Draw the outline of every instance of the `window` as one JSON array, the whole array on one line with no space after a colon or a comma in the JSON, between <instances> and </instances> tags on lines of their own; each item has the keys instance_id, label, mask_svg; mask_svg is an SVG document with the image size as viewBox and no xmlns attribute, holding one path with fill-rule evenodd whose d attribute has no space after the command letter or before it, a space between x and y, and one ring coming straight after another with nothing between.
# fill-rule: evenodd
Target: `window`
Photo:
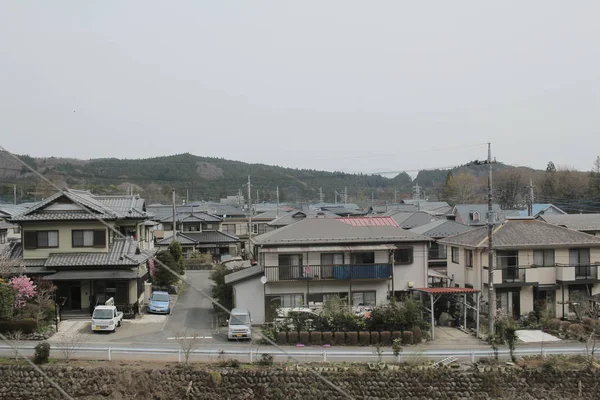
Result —
<instances>
[{"instance_id":1,"label":"window","mask_svg":"<svg viewBox=\"0 0 600 400\"><path fill-rule=\"evenodd\" d=\"M413 261L413 248L411 247L407 247L405 248L397 248L394 252L394 258L395 264L411 264Z\"/></svg>"},{"instance_id":2,"label":"window","mask_svg":"<svg viewBox=\"0 0 600 400\"><path fill-rule=\"evenodd\" d=\"M225 233L231 234L235 235L236 231L235 226L235 224L223 224L222 227L222 231Z\"/></svg>"},{"instance_id":3,"label":"window","mask_svg":"<svg viewBox=\"0 0 600 400\"><path fill-rule=\"evenodd\" d=\"M1 233L0 231L0 244L2 244L6 243L7 237L7 232L2 231Z\"/></svg>"},{"instance_id":4,"label":"window","mask_svg":"<svg viewBox=\"0 0 600 400\"><path fill-rule=\"evenodd\" d=\"M452 262L458 264L459 262L459 248L457 247L452 247L451 250L451 258Z\"/></svg>"},{"instance_id":5,"label":"window","mask_svg":"<svg viewBox=\"0 0 600 400\"><path fill-rule=\"evenodd\" d=\"M308 298L309 306L311 302L312 303L320 303L325 302L329 299L333 297L338 297L344 305L348 305L348 292L342 292L340 293L309 293Z\"/></svg>"},{"instance_id":6,"label":"window","mask_svg":"<svg viewBox=\"0 0 600 400\"><path fill-rule=\"evenodd\" d=\"M49 248L58 248L58 231L24 231L24 249Z\"/></svg>"},{"instance_id":7,"label":"window","mask_svg":"<svg viewBox=\"0 0 600 400\"><path fill-rule=\"evenodd\" d=\"M538 266L549 267L555 265L555 257L553 249L549 249L545 250L534 250L534 265Z\"/></svg>"},{"instance_id":8,"label":"window","mask_svg":"<svg viewBox=\"0 0 600 400\"><path fill-rule=\"evenodd\" d=\"M106 247L106 230L72 230L72 247Z\"/></svg>"},{"instance_id":9,"label":"window","mask_svg":"<svg viewBox=\"0 0 600 400\"><path fill-rule=\"evenodd\" d=\"M253 224L252 227L252 233L254 234L258 234L258 224Z\"/></svg>"},{"instance_id":10,"label":"window","mask_svg":"<svg viewBox=\"0 0 600 400\"><path fill-rule=\"evenodd\" d=\"M368 264L373 264L375 263L374 258L375 260L374 252L362 252L358 253L351 253L351 264L357 265Z\"/></svg>"},{"instance_id":11,"label":"window","mask_svg":"<svg viewBox=\"0 0 600 400\"><path fill-rule=\"evenodd\" d=\"M375 306L375 291L371 291L367 292L352 292L352 305L364 305Z\"/></svg>"},{"instance_id":12,"label":"window","mask_svg":"<svg viewBox=\"0 0 600 400\"><path fill-rule=\"evenodd\" d=\"M209 230L213 230L213 224L211 223L207 223L206 225L205 223L203 229Z\"/></svg>"},{"instance_id":13,"label":"window","mask_svg":"<svg viewBox=\"0 0 600 400\"><path fill-rule=\"evenodd\" d=\"M321 253L321 278L334 278L334 265L344 265L344 253Z\"/></svg>"},{"instance_id":14,"label":"window","mask_svg":"<svg viewBox=\"0 0 600 400\"><path fill-rule=\"evenodd\" d=\"M570 265L574 266L585 265L590 265L590 248L582 248L580 249L569 249L569 261Z\"/></svg>"},{"instance_id":15,"label":"window","mask_svg":"<svg viewBox=\"0 0 600 400\"><path fill-rule=\"evenodd\" d=\"M474 222L479 222L480 218L480 213L476 211L470 213L470 219Z\"/></svg>"},{"instance_id":16,"label":"window","mask_svg":"<svg viewBox=\"0 0 600 400\"><path fill-rule=\"evenodd\" d=\"M473 266L473 251L471 250L465 250L465 265L472 268Z\"/></svg>"},{"instance_id":17,"label":"window","mask_svg":"<svg viewBox=\"0 0 600 400\"><path fill-rule=\"evenodd\" d=\"M304 271L301 267L302 261L302 254L280 254L278 257L279 268L278 269L279 276L279 280L299 279L302 275Z\"/></svg>"},{"instance_id":18,"label":"window","mask_svg":"<svg viewBox=\"0 0 600 400\"><path fill-rule=\"evenodd\" d=\"M275 318L276 314L276 310L279 308L284 308L299 307L304 305L304 298L303 294L286 294L282 295L265 295L265 317L267 321L271 321Z\"/></svg>"}]
</instances>

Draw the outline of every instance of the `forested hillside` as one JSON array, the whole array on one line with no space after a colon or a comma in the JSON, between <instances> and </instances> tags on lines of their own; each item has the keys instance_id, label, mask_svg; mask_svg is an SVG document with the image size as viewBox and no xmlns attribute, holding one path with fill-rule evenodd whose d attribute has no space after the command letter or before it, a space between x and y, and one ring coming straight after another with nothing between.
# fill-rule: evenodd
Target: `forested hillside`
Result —
<instances>
[{"instance_id":1,"label":"forested hillside","mask_svg":"<svg viewBox=\"0 0 600 400\"><path fill-rule=\"evenodd\" d=\"M189 194L190 200L217 200L228 195L236 195L240 189L243 195L247 195L247 178L251 175L253 199L258 194L260 201L275 201L278 186L281 201L298 202L319 201L319 188L322 188L325 202L341 201L343 190L347 188L349 201L368 205L372 197L379 204L413 196L413 186L417 183L422 187L423 197L430 200L445 200L452 204L486 202L488 165L476 160L449 170L421 170L414 181L404 172L391 179L378 175L358 174L287 168L262 164L253 164L217 158L201 157L186 153L177 155L143 159L101 159L83 160L59 158L34 158L21 155L21 159L61 187L88 189L99 194L125 193L130 189L144 196L150 202L169 201L172 189L176 189L178 196L182 199ZM568 212L588 212L598 210L600 205L600 157L588 173L557 167L551 161L545 171L506 165L499 162L493 162L494 201L500 203L503 208L523 208L528 203L530 178L534 185L534 202L549 202L563 206ZM17 186L18 202L42 199L55 190L5 153L0 153L0 200L13 201L13 185Z\"/></svg>"}]
</instances>

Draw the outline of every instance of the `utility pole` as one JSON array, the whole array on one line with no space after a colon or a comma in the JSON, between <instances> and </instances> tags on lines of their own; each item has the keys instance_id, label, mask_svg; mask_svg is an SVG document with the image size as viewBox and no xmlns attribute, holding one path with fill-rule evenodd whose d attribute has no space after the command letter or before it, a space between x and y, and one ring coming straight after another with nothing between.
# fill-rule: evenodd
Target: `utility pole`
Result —
<instances>
[{"instance_id":1,"label":"utility pole","mask_svg":"<svg viewBox=\"0 0 600 400\"><path fill-rule=\"evenodd\" d=\"M372 192L371 197L371 204L373 207L374 203L374 192Z\"/></svg>"},{"instance_id":2,"label":"utility pole","mask_svg":"<svg viewBox=\"0 0 600 400\"><path fill-rule=\"evenodd\" d=\"M322 204L324 201L324 197L322 189L322 187L320 187L319 190L319 202Z\"/></svg>"},{"instance_id":3,"label":"utility pole","mask_svg":"<svg viewBox=\"0 0 600 400\"><path fill-rule=\"evenodd\" d=\"M248 188L248 238L248 252L251 257L251 251L250 246L251 248L252 226L252 211L251 190L251 185L250 176L248 176L248 180L247 184Z\"/></svg>"},{"instance_id":4,"label":"utility pole","mask_svg":"<svg viewBox=\"0 0 600 400\"><path fill-rule=\"evenodd\" d=\"M394 204L397 204L397 191L395 188L394 193Z\"/></svg>"},{"instance_id":5,"label":"utility pole","mask_svg":"<svg viewBox=\"0 0 600 400\"><path fill-rule=\"evenodd\" d=\"M17 184L13 185L13 195L14 203L16 206L17 202L17 190L16 185Z\"/></svg>"},{"instance_id":6,"label":"utility pole","mask_svg":"<svg viewBox=\"0 0 600 400\"><path fill-rule=\"evenodd\" d=\"M530 178L529 191L529 199L528 210L528 214L530 217L533 216L534 193L534 188L532 180L532 178Z\"/></svg>"},{"instance_id":7,"label":"utility pole","mask_svg":"<svg viewBox=\"0 0 600 400\"><path fill-rule=\"evenodd\" d=\"M175 189L173 189L172 192L173 219L173 223L172 225L173 229L173 233L171 242L175 241L176 239L176 200Z\"/></svg>"},{"instance_id":8,"label":"utility pole","mask_svg":"<svg viewBox=\"0 0 600 400\"><path fill-rule=\"evenodd\" d=\"M496 298L494 288L494 268L493 245L493 234L494 218L492 204L492 168L491 147L491 143L488 143L488 161L487 159L488 167L488 216L487 220L488 228L488 288L488 334L490 338L495 334L495 326L494 322L496 303Z\"/></svg>"},{"instance_id":9,"label":"utility pole","mask_svg":"<svg viewBox=\"0 0 600 400\"><path fill-rule=\"evenodd\" d=\"M347 186L345 186L344 191L344 204L347 204Z\"/></svg>"},{"instance_id":10,"label":"utility pole","mask_svg":"<svg viewBox=\"0 0 600 400\"><path fill-rule=\"evenodd\" d=\"M417 208L419 212L420 210L420 203L421 187L420 187L417 182L415 188L414 186L415 191L414 193L417 199Z\"/></svg>"},{"instance_id":11,"label":"utility pole","mask_svg":"<svg viewBox=\"0 0 600 400\"><path fill-rule=\"evenodd\" d=\"M276 191L277 207L276 216L279 217L280 206L279 201L279 189L277 185Z\"/></svg>"},{"instance_id":12,"label":"utility pole","mask_svg":"<svg viewBox=\"0 0 600 400\"><path fill-rule=\"evenodd\" d=\"M189 204L189 189L186 189L186 205Z\"/></svg>"},{"instance_id":13,"label":"utility pole","mask_svg":"<svg viewBox=\"0 0 600 400\"><path fill-rule=\"evenodd\" d=\"M334 199L334 204L337 204L337 197L338 193L337 190L334 190L334 197L335 201Z\"/></svg>"}]
</instances>

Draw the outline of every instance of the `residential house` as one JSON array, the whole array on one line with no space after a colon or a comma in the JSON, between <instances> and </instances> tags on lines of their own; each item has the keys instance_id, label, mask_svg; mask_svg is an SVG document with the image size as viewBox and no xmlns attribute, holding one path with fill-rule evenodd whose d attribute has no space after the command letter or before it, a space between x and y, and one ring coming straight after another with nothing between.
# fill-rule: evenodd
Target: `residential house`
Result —
<instances>
[{"instance_id":1,"label":"residential house","mask_svg":"<svg viewBox=\"0 0 600 400\"><path fill-rule=\"evenodd\" d=\"M235 236L216 230L204 230L202 231L191 231L177 232L176 239L181 245L185 256L189 257L195 252L211 254L215 257L220 257L224 255L237 256L240 254L240 239ZM172 236L160 240L156 243L160 250L166 250L172 241Z\"/></svg>"},{"instance_id":2,"label":"residential house","mask_svg":"<svg viewBox=\"0 0 600 400\"><path fill-rule=\"evenodd\" d=\"M544 221L548 223L568 228L589 234L600 237L600 214L545 214L543 215L538 215L537 219Z\"/></svg>"},{"instance_id":3,"label":"residential house","mask_svg":"<svg viewBox=\"0 0 600 400\"><path fill-rule=\"evenodd\" d=\"M0 245L6 244L12 240L20 240L21 237L19 224L10 223L9 220L13 215L19 214L31 207L32 203L20 204L6 204L2 203L0 206Z\"/></svg>"},{"instance_id":4,"label":"residential house","mask_svg":"<svg viewBox=\"0 0 600 400\"><path fill-rule=\"evenodd\" d=\"M350 305L377 305L387 302L392 295L399 296L413 288L427 287L427 254L429 239L400 228L391 217L374 217L370 218L308 218L253 238L252 242L256 249L258 265L226 276L226 283L233 285L235 306L249 308L257 325L272 320L276 308L300 306L323 302L330 296L337 295Z\"/></svg>"},{"instance_id":5,"label":"residential house","mask_svg":"<svg viewBox=\"0 0 600 400\"><path fill-rule=\"evenodd\" d=\"M268 231L280 228L300 221L309 218L323 218L336 219L340 217L338 215L328 211L306 210L294 210L285 213L279 217L267 223L269 227L267 230Z\"/></svg>"},{"instance_id":6,"label":"residential house","mask_svg":"<svg viewBox=\"0 0 600 400\"><path fill-rule=\"evenodd\" d=\"M151 228L145 224L149 216L145 208L145 201L138 196L98 196L86 191L65 189L37 203L22 213L11 217L11 222L20 225L22 241L22 269L28 275L42 275L44 279L52 281L57 287L57 297L64 310L86 310L112 296L121 310L131 310L134 303L143 301L144 283L148 276L147 262L154 252L154 243Z\"/></svg>"},{"instance_id":7,"label":"residential house","mask_svg":"<svg viewBox=\"0 0 600 400\"><path fill-rule=\"evenodd\" d=\"M516 317L533 311L536 302L540 305L546 304L551 313L558 317L569 316L569 300L577 293L588 297L600 293L600 278L597 267L600 263L600 238L560 226L554 225L527 217L519 218L509 219L493 228L493 254L494 264L493 279L497 300L497 308L502 308ZM479 289L484 292L483 299L487 299L487 289L489 280L488 259L488 229L484 227L440 240L440 243L449 247L447 265L447 272L457 286Z\"/></svg>"},{"instance_id":8,"label":"residential house","mask_svg":"<svg viewBox=\"0 0 600 400\"><path fill-rule=\"evenodd\" d=\"M483 226L487 224L488 204L457 204L447 216L448 219L451 219L462 224L472 226ZM504 221L506 218L520 215L520 211L514 210L502 210L499 204L492 204L492 211L494 214L494 224Z\"/></svg>"},{"instance_id":9,"label":"residential house","mask_svg":"<svg viewBox=\"0 0 600 400\"><path fill-rule=\"evenodd\" d=\"M430 243L428 255L428 260L430 283L429 287L444 286L448 286L449 278L446 274L447 270L447 250L445 245L440 243L439 240L475 229L475 228L449 220L443 219L437 219L429 223L410 229L411 232L433 239Z\"/></svg>"},{"instance_id":10,"label":"residential house","mask_svg":"<svg viewBox=\"0 0 600 400\"><path fill-rule=\"evenodd\" d=\"M399 203L395 203L382 205L374 205L372 208L372 212L379 215L392 215L399 212L413 213L419 211L427 211L432 215L443 216L449 213L453 208L445 202L436 202L424 200L406 199Z\"/></svg>"},{"instance_id":11,"label":"residential house","mask_svg":"<svg viewBox=\"0 0 600 400\"><path fill-rule=\"evenodd\" d=\"M566 212L557 207L552 204L533 204L531 211L531 215L529 215L529 210L523 210L519 212L519 216L526 216L539 217L547 215L566 215Z\"/></svg>"}]
</instances>

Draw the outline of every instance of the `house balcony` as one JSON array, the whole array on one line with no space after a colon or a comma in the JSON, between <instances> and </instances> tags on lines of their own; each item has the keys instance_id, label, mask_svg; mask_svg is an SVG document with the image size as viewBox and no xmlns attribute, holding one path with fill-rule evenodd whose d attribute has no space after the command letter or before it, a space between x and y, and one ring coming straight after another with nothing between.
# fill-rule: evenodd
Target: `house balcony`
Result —
<instances>
[{"instance_id":1,"label":"house balcony","mask_svg":"<svg viewBox=\"0 0 600 400\"><path fill-rule=\"evenodd\" d=\"M442 249L438 248L430 248L428 252L428 257L430 261L446 261L447 259L447 252L445 248Z\"/></svg>"},{"instance_id":2,"label":"house balcony","mask_svg":"<svg viewBox=\"0 0 600 400\"><path fill-rule=\"evenodd\" d=\"M538 277L538 270L535 268L506 267L494 270L493 281L495 286L502 288L530 286L534 286L538 285L539 278ZM489 284L488 271L487 267L484 270L483 280L485 285Z\"/></svg>"},{"instance_id":3,"label":"house balcony","mask_svg":"<svg viewBox=\"0 0 600 400\"><path fill-rule=\"evenodd\" d=\"M583 284L588 283L595 283L600 281L600 278L598 274L598 264L582 265L556 264L556 281L562 283L562 282L573 283L579 283Z\"/></svg>"},{"instance_id":4,"label":"house balcony","mask_svg":"<svg viewBox=\"0 0 600 400\"><path fill-rule=\"evenodd\" d=\"M268 282L289 281L298 281L313 280L324 281L347 280L380 280L392 278L392 264L367 264L365 265L309 265L301 266L267 266L263 267L265 276Z\"/></svg>"}]
</instances>

